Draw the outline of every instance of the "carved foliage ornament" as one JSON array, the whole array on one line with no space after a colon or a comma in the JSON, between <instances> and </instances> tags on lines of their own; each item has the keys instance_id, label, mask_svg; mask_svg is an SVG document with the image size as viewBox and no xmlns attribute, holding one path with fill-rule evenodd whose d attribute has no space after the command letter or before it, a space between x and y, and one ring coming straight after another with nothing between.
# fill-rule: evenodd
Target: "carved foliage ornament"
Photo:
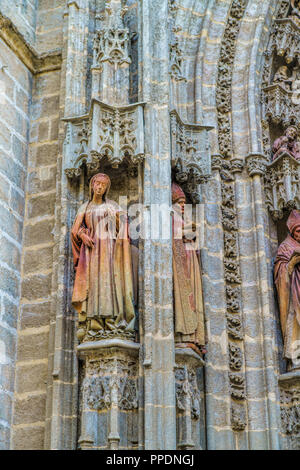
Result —
<instances>
[{"instance_id":1,"label":"carved foliage ornament","mask_svg":"<svg viewBox=\"0 0 300 470\"><path fill-rule=\"evenodd\" d=\"M213 161L213 167L219 169L221 178L222 210L222 223L224 231L224 265L226 289L227 310L226 314L227 322L227 331L229 338L229 367L233 372L228 373L232 399L231 406L231 421L233 430L238 431L245 429L246 422L245 404L235 400L245 400L244 377L242 371L237 376L236 371L241 371L243 365L243 349L237 345L243 340L243 329L241 317L239 310L241 293L240 288L241 279L238 253L237 220L235 201L234 173L243 171L243 163L239 160L227 161L232 155L231 103L232 73L236 49L236 41L240 28L240 21L244 13L248 1L233 0L223 37L221 47L220 57L218 65L218 74L216 98L218 117L218 128L219 148L223 159L222 163L215 157Z\"/></svg>"},{"instance_id":2,"label":"carved foliage ornament","mask_svg":"<svg viewBox=\"0 0 300 470\"><path fill-rule=\"evenodd\" d=\"M243 327L241 314L240 313L241 299L240 285L241 281L239 260L238 253L238 236L237 217L235 203L234 172L242 171L244 165L239 162L222 160L220 169L222 204L222 223L224 231L224 266L226 286L226 295L227 309L226 313L227 325L227 331L229 338L229 367L232 372L229 373L229 377L230 391L232 399L232 413L231 420L233 430L238 431L244 430L246 425L246 416L243 404L239 403L237 408L237 400L241 401L246 398L244 373L242 372L243 364L243 349L238 345L243 339Z\"/></svg>"},{"instance_id":3,"label":"carved foliage ornament","mask_svg":"<svg viewBox=\"0 0 300 470\"><path fill-rule=\"evenodd\" d=\"M219 140L219 148L221 153L225 158L230 156L232 153L231 130L231 120L230 116L231 108L231 90L233 63L235 55L236 40L240 27L240 20L243 16L247 1L243 0L233 0L227 25L224 34L221 46L220 58L218 64L218 75L216 99L218 114Z\"/></svg>"},{"instance_id":4,"label":"carved foliage ornament","mask_svg":"<svg viewBox=\"0 0 300 470\"><path fill-rule=\"evenodd\" d=\"M138 408L137 373L136 364L132 362L116 358L114 359L101 359L88 363L87 368L87 374L83 384L83 392L87 406L94 410L110 409L112 403L112 391L117 389L118 399L118 407L122 410L132 410Z\"/></svg>"}]
</instances>

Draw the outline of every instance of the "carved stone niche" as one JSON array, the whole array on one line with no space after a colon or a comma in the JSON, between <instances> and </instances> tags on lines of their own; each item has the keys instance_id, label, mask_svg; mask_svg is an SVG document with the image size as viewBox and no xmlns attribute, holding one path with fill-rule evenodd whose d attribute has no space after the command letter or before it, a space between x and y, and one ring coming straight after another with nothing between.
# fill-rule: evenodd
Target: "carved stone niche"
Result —
<instances>
[{"instance_id":1,"label":"carved stone niche","mask_svg":"<svg viewBox=\"0 0 300 470\"><path fill-rule=\"evenodd\" d=\"M279 377L280 397L281 423L284 436L284 450L300 450L300 370L295 371L284 374Z\"/></svg>"},{"instance_id":2,"label":"carved stone niche","mask_svg":"<svg viewBox=\"0 0 300 470\"><path fill-rule=\"evenodd\" d=\"M299 62L300 54L300 28L292 18L285 18L276 20L275 27L272 35L271 44L272 49L275 50L278 56L285 57L286 63L290 63L296 58Z\"/></svg>"},{"instance_id":3,"label":"carved stone niche","mask_svg":"<svg viewBox=\"0 0 300 470\"><path fill-rule=\"evenodd\" d=\"M284 210L300 209L300 162L287 153L283 153L276 160L269 164L267 166L265 178L265 202L274 220L280 220L284 215Z\"/></svg>"},{"instance_id":4,"label":"carved stone niche","mask_svg":"<svg viewBox=\"0 0 300 470\"><path fill-rule=\"evenodd\" d=\"M293 92L288 90L284 88L279 84L273 84L263 89L263 115L270 123L270 121L276 124L282 124L286 127L292 124L298 125L299 121L300 111L300 106L295 104L293 101Z\"/></svg>"},{"instance_id":5,"label":"carved stone niche","mask_svg":"<svg viewBox=\"0 0 300 470\"><path fill-rule=\"evenodd\" d=\"M86 115L78 117L64 119L67 124L67 130L65 142L66 174L69 178L78 178L82 172L83 166L86 165L89 174L91 174L99 169L101 160L105 159L113 168L117 168L120 164L126 162L129 167L136 167L144 158L144 128L143 109L144 103L137 103L132 105L116 106L112 106L94 99L92 101L90 113Z\"/></svg>"},{"instance_id":6,"label":"carved stone niche","mask_svg":"<svg viewBox=\"0 0 300 470\"><path fill-rule=\"evenodd\" d=\"M208 132L214 128L211 126L201 125L183 122L176 111L174 110L170 112L171 122L171 138L172 166L175 178L178 183L183 185L184 190L191 198L192 202L196 204L200 202L199 188L199 184L206 182L211 175L212 171L211 164L211 152Z\"/></svg>"},{"instance_id":7,"label":"carved stone niche","mask_svg":"<svg viewBox=\"0 0 300 470\"><path fill-rule=\"evenodd\" d=\"M117 450L121 448L130 449L138 449L138 366L139 344L119 339L111 339L88 343L83 343L77 347L79 357L83 362L83 376L80 386L80 436L78 444L80 449L110 449Z\"/></svg>"},{"instance_id":8,"label":"carved stone niche","mask_svg":"<svg viewBox=\"0 0 300 470\"><path fill-rule=\"evenodd\" d=\"M204 396L203 373L204 360L195 352L188 348L177 348L175 351L176 360L175 373L176 399L177 417L177 448L181 450L188 449L205 449L205 419Z\"/></svg>"}]
</instances>

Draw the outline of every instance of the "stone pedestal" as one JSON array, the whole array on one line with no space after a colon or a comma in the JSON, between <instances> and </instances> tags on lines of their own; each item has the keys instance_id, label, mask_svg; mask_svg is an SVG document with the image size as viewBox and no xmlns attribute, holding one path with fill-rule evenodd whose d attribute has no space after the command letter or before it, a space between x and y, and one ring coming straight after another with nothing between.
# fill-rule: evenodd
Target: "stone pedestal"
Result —
<instances>
[{"instance_id":1,"label":"stone pedestal","mask_svg":"<svg viewBox=\"0 0 300 470\"><path fill-rule=\"evenodd\" d=\"M205 449L205 417L204 394L204 387L203 372L204 360L195 352L189 348L176 348L175 353L175 361L176 359L175 371L176 405L177 449L181 450L194 449Z\"/></svg>"},{"instance_id":2,"label":"stone pedestal","mask_svg":"<svg viewBox=\"0 0 300 470\"><path fill-rule=\"evenodd\" d=\"M284 448L290 450L300 450L300 369L284 374L279 377L280 396L281 418L284 444Z\"/></svg>"},{"instance_id":3,"label":"stone pedestal","mask_svg":"<svg viewBox=\"0 0 300 470\"><path fill-rule=\"evenodd\" d=\"M86 342L78 346L79 357L82 361L82 378L80 386L80 402L81 406L80 415L80 436L78 444L80 449L110 449L114 450L123 449L138 449L138 366L139 344L121 339L111 339L93 342Z\"/></svg>"}]
</instances>

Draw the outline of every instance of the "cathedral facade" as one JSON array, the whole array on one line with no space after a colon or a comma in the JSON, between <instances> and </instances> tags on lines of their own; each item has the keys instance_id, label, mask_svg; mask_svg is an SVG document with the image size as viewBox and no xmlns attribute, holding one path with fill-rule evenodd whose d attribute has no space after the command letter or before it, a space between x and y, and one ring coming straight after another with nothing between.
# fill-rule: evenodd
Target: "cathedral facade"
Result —
<instances>
[{"instance_id":1,"label":"cathedral facade","mask_svg":"<svg viewBox=\"0 0 300 470\"><path fill-rule=\"evenodd\" d=\"M300 1L283 0L0 0L0 449L224 450L300 450Z\"/></svg>"}]
</instances>

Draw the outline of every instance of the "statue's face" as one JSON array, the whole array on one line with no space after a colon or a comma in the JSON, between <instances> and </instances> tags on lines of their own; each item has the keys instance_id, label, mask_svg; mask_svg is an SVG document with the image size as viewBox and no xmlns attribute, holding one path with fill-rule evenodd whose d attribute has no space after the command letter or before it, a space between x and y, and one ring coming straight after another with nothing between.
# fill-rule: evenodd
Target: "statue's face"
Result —
<instances>
[{"instance_id":1,"label":"statue's face","mask_svg":"<svg viewBox=\"0 0 300 470\"><path fill-rule=\"evenodd\" d=\"M291 140L295 140L297 136L297 134L296 129L295 129L291 127L292 128L288 128L286 132L286 136Z\"/></svg>"},{"instance_id":2,"label":"statue's face","mask_svg":"<svg viewBox=\"0 0 300 470\"><path fill-rule=\"evenodd\" d=\"M108 183L107 182L107 181L102 178L97 178L93 183L93 191L95 195L99 196L103 196L107 188Z\"/></svg>"},{"instance_id":3,"label":"statue's face","mask_svg":"<svg viewBox=\"0 0 300 470\"><path fill-rule=\"evenodd\" d=\"M182 214L184 211L184 207L186 202L185 198L180 198L177 202L178 205L180 206Z\"/></svg>"},{"instance_id":4,"label":"statue's face","mask_svg":"<svg viewBox=\"0 0 300 470\"><path fill-rule=\"evenodd\" d=\"M293 233L293 237L296 241L300 243L300 225L298 228L297 226Z\"/></svg>"}]
</instances>

